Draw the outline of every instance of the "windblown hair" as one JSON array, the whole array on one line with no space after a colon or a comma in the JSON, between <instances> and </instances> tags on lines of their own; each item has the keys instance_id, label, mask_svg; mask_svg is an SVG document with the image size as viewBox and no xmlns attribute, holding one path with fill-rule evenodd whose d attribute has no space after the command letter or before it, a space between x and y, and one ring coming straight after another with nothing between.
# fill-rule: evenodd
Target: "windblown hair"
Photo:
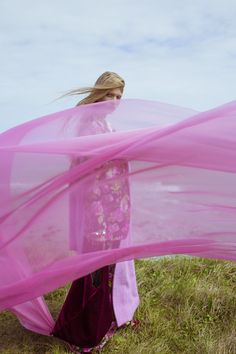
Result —
<instances>
[{"instance_id":1,"label":"windblown hair","mask_svg":"<svg viewBox=\"0 0 236 354\"><path fill-rule=\"evenodd\" d=\"M125 86L125 82L124 79L114 72L106 71L98 78L93 87L86 87L74 89L59 97L60 98L67 96L72 96L76 95L89 93L90 94L76 104L76 106L83 104L86 104L98 102L104 98L111 89L120 88L123 93L123 91Z\"/></svg>"}]
</instances>

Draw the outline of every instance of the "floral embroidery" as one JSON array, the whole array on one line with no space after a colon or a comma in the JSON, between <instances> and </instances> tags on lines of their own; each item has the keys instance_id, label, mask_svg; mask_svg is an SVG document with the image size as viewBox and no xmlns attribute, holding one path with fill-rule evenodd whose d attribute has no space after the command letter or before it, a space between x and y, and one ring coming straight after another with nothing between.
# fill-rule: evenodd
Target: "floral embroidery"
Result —
<instances>
[{"instance_id":1,"label":"floral embroidery","mask_svg":"<svg viewBox=\"0 0 236 354\"><path fill-rule=\"evenodd\" d=\"M88 212L86 222L86 237L93 242L116 241L126 238L129 230L130 216L130 202L128 177L125 176L118 181L114 178L128 173L128 163L125 161L116 159L104 163L101 167L96 169L96 179L92 187L86 196L86 209ZM109 244L111 248L113 244Z\"/></svg>"},{"instance_id":2,"label":"floral embroidery","mask_svg":"<svg viewBox=\"0 0 236 354\"><path fill-rule=\"evenodd\" d=\"M95 185L93 189L93 193L99 196L101 195L101 191L99 187L96 185Z\"/></svg>"},{"instance_id":3,"label":"floral embroidery","mask_svg":"<svg viewBox=\"0 0 236 354\"><path fill-rule=\"evenodd\" d=\"M85 202L85 216L84 223L85 227L84 231L87 241L95 246L90 249L105 249L117 246L119 241L126 238L129 232L130 216L130 196L129 183L127 175L129 170L128 162L122 159L114 159L105 162L94 170L94 174L91 178L92 183L86 191ZM91 120L91 129L90 134L99 134L114 131L104 117L96 118L96 117Z\"/></svg>"},{"instance_id":4,"label":"floral embroidery","mask_svg":"<svg viewBox=\"0 0 236 354\"><path fill-rule=\"evenodd\" d=\"M116 223L112 224L108 226L108 231L110 234L114 232L116 232L120 229L118 224Z\"/></svg>"},{"instance_id":5,"label":"floral embroidery","mask_svg":"<svg viewBox=\"0 0 236 354\"><path fill-rule=\"evenodd\" d=\"M129 206L129 195L125 194L122 198L120 204L121 210L122 212L126 212L128 210Z\"/></svg>"},{"instance_id":6,"label":"floral embroidery","mask_svg":"<svg viewBox=\"0 0 236 354\"><path fill-rule=\"evenodd\" d=\"M111 186L111 190L116 193L118 193L120 191L121 187L120 183L118 182L117 182L113 183L113 185Z\"/></svg>"}]
</instances>

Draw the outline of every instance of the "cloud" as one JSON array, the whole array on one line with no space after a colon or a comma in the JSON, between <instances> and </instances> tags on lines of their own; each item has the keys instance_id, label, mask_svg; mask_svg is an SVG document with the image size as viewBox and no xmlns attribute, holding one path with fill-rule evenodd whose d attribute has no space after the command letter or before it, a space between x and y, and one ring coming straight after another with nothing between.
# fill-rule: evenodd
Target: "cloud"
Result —
<instances>
[{"instance_id":1,"label":"cloud","mask_svg":"<svg viewBox=\"0 0 236 354\"><path fill-rule=\"evenodd\" d=\"M0 43L1 49L0 64L2 69L0 107L0 131L36 117L73 106L77 100L76 98L50 102L64 92L72 88L93 84L99 74L107 70L116 71L126 79L125 97L152 99L203 110L216 106L235 99L236 85L236 26L235 22L236 4L234 0L219 1L201 0L197 2L168 0L164 1L155 0L139 1L128 0L112 1L104 0L88 2L77 0L43 0L37 3L27 0L2 0L0 4Z\"/></svg>"}]
</instances>

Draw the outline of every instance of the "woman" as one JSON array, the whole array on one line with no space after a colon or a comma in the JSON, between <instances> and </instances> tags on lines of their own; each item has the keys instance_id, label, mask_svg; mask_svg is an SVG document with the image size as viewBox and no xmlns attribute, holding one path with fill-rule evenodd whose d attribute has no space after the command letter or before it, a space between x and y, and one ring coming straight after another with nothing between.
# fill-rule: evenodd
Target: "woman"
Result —
<instances>
[{"instance_id":1,"label":"woman","mask_svg":"<svg viewBox=\"0 0 236 354\"><path fill-rule=\"evenodd\" d=\"M137 322L131 320L139 303L134 266L134 261L127 261L113 265L107 266L73 282L53 330L52 334L68 342L80 352L89 352L95 349L100 349L113 334L117 328L129 323L133 325ZM120 159L108 161L94 171L94 175L90 176L93 180L92 186L89 190L84 185L80 193L73 191L70 197L70 223L71 230L75 231L76 224L82 220L84 227L84 236L78 235L78 244L72 244L70 248L80 250L84 253L99 250L119 247L120 242L128 242L130 234L130 195L128 179L126 176L117 184L114 178L128 172L128 163ZM122 96L125 84L124 80L114 72L105 72L97 80L94 87L70 91L67 95L73 95L90 92L88 96L80 101L77 105L108 101L118 102ZM95 110L95 114L90 117L85 117L85 125L80 127L79 135L99 134L113 131L106 118ZM83 215L77 213L77 206L80 202L82 197L86 209ZM87 159L83 158L75 158L72 162L71 167ZM113 110L115 106L110 104L109 109Z\"/></svg>"}]
</instances>

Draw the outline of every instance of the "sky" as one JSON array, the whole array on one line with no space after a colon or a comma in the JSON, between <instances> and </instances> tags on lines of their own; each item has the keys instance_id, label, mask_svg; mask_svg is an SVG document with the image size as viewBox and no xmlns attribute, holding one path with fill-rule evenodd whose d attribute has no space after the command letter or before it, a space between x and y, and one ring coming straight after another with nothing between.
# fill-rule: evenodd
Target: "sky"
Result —
<instances>
[{"instance_id":1,"label":"sky","mask_svg":"<svg viewBox=\"0 0 236 354\"><path fill-rule=\"evenodd\" d=\"M74 106L81 97L70 97L54 100L70 89L93 85L99 75L108 70L116 72L126 80L125 98L136 98L154 100L191 108L201 111L207 110L236 99L236 0L167 0L163 1L157 0L92 0L88 1L74 0L41 0L37 2L30 0L0 0L0 66L1 70L0 91L0 132L29 120Z\"/></svg>"}]
</instances>

